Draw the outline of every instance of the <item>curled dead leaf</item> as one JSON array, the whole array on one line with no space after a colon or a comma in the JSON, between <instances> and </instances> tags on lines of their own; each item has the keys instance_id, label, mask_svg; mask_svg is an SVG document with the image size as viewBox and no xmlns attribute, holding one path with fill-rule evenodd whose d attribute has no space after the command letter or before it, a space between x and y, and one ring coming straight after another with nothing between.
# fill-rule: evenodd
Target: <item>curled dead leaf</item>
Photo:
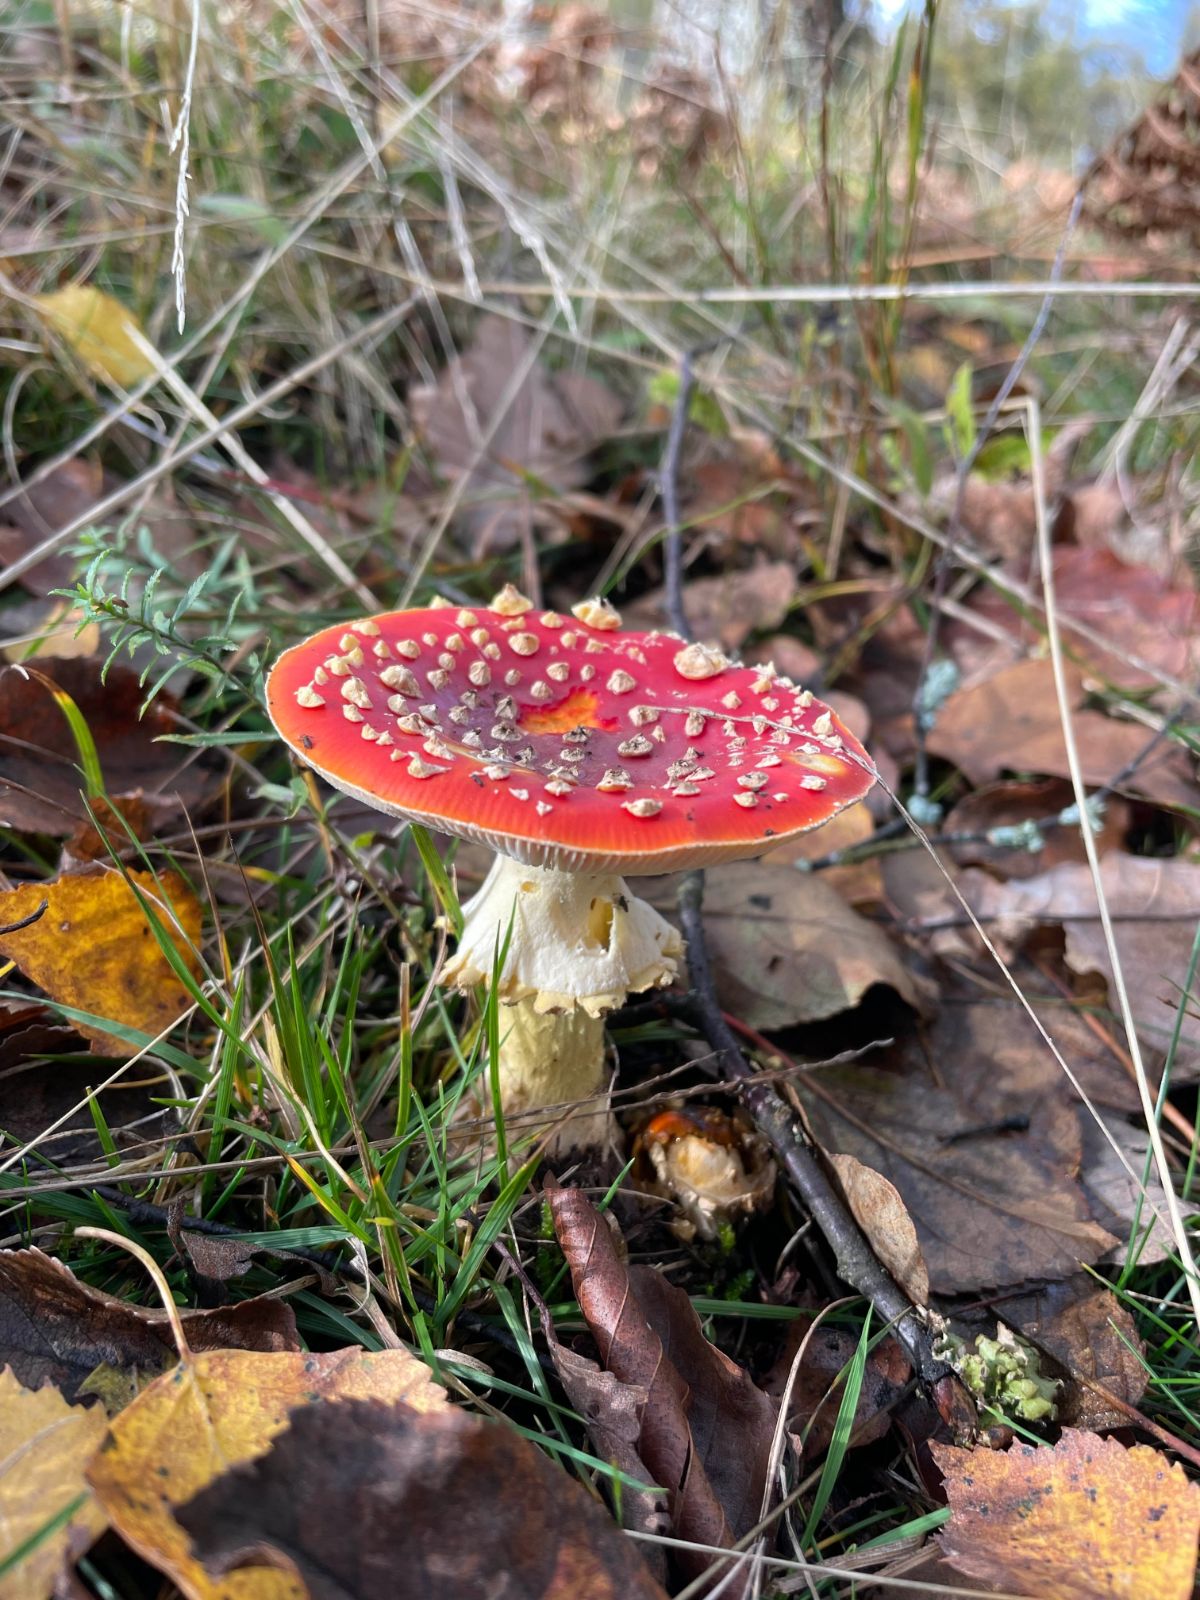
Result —
<instances>
[{"instance_id":1,"label":"curled dead leaf","mask_svg":"<svg viewBox=\"0 0 1200 1600\"><path fill-rule=\"evenodd\" d=\"M28 1389L52 1384L70 1401L86 1393L100 1394L109 1410L119 1409L144 1383L175 1363L177 1353L165 1311L127 1303L81 1282L66 1266L36 1249L0 1251L0 1363L8 1365ZM299 1350L294 1314L282 1300L264 1297L210 1310L179 1310L189 1342L195 1351L239 1349L276 1352Z\"/></svg>"},{"instance_id":2,"label":"curled dead leaf","mask_svg":"<svg viewBox=\"0 0 1200 1600\"><path fill-rule=\"evenodd\" d=\"M774 1406L741 1368L707 1341L687 1296L650 1268L628 1268L620 1258L608 1226L581 1191L545 1186L557 1237L571 1269L575 1293L598 1348L602 1365L622 1383L643 1390L637 1450L655 1482L666 1489L674 1533L684 1541L727 1548L759 1520L774 1423ZM677 1551L679 1568L693 1578L708 1569L713 1559L708 1552ZM734 1580L728 1593L741 1594L741 1584Z\"/></svg>"},{"instance_id":3,"label":"curled dead leaf","mask_svg":"<svg viewBox=\"0 0 1200 1600\"><path fill-rule=\"evenodd\" d=\"M929 1276L920 1247L916 1229L896 1187L880 1174L850 1155L832 1154L829 1160L847 1204L879 1260L917 1307L928 1305L930 1291Z\"/></svg>"},{"instance_id":4,"label":"curled dead leaf","mask_svg":"<svg viewBox=\"0 0 1200 1600\"><path fill-rule=\"evenodd\" d=\"M1155 687L1157 680L1149 667L1186 680L1194 675L1200 597L1188 575L1167 577L1153 567L1122 559L1108 548L1082 548L1085 539L1095 539L1098 531L1085 520L1085 513L1094 513L1105 490L1074 497L1070 503L1081 545L1057 545L1052 556L1056 605L1063 622L1080 622L1109 644L1109 648L1072 633L1071 654L1092 672L1125 689ZM990 586L983 586L971 596L967 610L989 630L984 634L962 621L948 632L954 653L966 675L972 678L1009 663L1040 647L1042 633L1035 624L1018 616L1006 597ZM1018 579L1027 576L1023 567L1013 570ZM995 639L997 629L1006 637L1003 645ZM1137 657L1145 666L1136 665L1128 658Z\"/></svg>"}]
</instances>

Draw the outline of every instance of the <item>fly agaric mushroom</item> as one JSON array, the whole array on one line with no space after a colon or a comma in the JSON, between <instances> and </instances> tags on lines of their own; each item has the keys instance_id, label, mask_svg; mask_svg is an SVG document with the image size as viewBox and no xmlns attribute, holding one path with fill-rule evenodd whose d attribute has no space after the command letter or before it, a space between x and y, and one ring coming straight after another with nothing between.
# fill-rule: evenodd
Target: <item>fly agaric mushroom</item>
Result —
<instances>
[{"instance_id":1,"label":"fly agaric mushroom","mask_svg":"<svg viewBox=\"0 0 1200 1600\"><path fill-rule=\"evenodd\" d=\"M573 1116L556 1128L550 1150L603 1143L608 1131L602 1016L635 991L671 983L683 945L677 931L624 885L624 873L661 874L758 854L823 822L868 793L875 775L863 749L825 706L770 668L737 666L716 651L665 633L623 632L618 613L603 599L584 601L568 616L535 608L510 585L488 607L447 605L390 613L326 629L280 656L266 686L269 712L283 740L333 785L388 814L491 846L498 855L481 889L464 908L463 936L443 979L464 988L491 981L495 953L512 931L497 990L510 1007L498 1072L505 1114L590 1100L602 1108Z\"/></svg>"}]
</instances>

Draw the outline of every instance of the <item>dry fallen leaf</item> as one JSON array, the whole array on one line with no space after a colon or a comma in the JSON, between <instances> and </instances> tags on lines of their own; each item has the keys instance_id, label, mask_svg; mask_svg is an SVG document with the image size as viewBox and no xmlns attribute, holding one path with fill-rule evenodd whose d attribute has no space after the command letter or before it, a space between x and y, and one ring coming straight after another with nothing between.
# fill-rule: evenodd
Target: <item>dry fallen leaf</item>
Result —
<instances>
[{"instance_id":1,"label":"dry fallen leaf","mask_svg":"<svg viewBox=\"0 0 1200 1600\"><path fill-rule=\"evenodd\" d=\"M1136 1260L1145 1267L1177 1254L1177 1246L1172 1235L1166 1201L1157 1167L1149 1153L1149 1141L1144 1124L1134 1125L1108 1117L1105 1126L1137 1177L1133 1177L1093 1118L1084 1119L1080 1182L1094 1219L1121 1240L1106 1259L1111 1264L1124 1265L1127 1239L1136 1235ZM1180 1202L1185 1218L1195 1215L1195 1205Z\"/></svg>"},{"instance_id":2,"label":"dry fallen leaf","mask_svg":"<svg viewBox=\"0 0 1200 1600\"><path fill-rule=\"evenodd\" d=\"M542 1319L543 1332L557 1374L572 1406L584 1418L594 1453L643 1487L625 1485L621 1491L621 1524L625 1529L659 1538L671 1533L671 1517L665 1491L652 1483L653 1475L640 1454L642 1416L649 1395L645 1386L623 1381L588 1357L560 1342L555 1334L553 1321L548 1312ZM643 1559L660 1582L667 1577L667 1553L662 1545L647 1543L642 1546Z\"/></svg>"},{"instance_id":3,"label":"dry fallen leaf","mask_svg":"<svg viewBox=\"0 0 1200 1600\"><path fill-rule=\"evenodd\" d=\"M0 935L0 954L16 963L25 976L59 1004L154 1036L170 1026L190 1004L187 993L155 939L141 900L147 901L182 960L197 977L200 965L194 951L202 931L202 908L192 891L177 874L132 871L129 875L138 893L119 871L103 867L0 893L0 926L10 926L35 913L44 900L50 902L44 914L27 927ZM130 1054L130 1047L105 1029L77 1019L78 1030L103 1054Z\"/></svg>"},{"instance_id":4,"label":"dry fallen leaf","mask_svg":"<svg viewBox=\"0 0 1200 1600\"><path fill-rule=\"evenodd\" d=\"M875 824L868 801L860 801L842 811L821 827L799 835L761 857L762 862L789 866L820 859L839 851L852 850L873 837ZM820 880L836 891L843 901L852 906L876 904L883 899L883 877L878 858L868 858L861 861L822 868Z\"/></svg>"},{"instance_id":5,"label":"dry fallen leaf","mask_svg":"<svg viewBox=\"0 0 1200 1600\"><path fill-rule=\"evenodd\" d=\"M175 1511L228 1470L263 1453L299 1407L350 1399L403 1403L419 1411L437 1411L448 1403L423 1363L402 1349L371 1353L355 1348L324 1354L264 1354L225 1350L190 1356L154 1382L112 1421L109 1444L90 1466L88 1478L111 1523L130 1546L171 1579L189 1600L304 1600L306 1589L295 1577L279 1571L232 1572L225 1578L211 1578L192 1551L189 1536L175 1519Z\"/></svg>"},{"instance_id":6,"label":"dry fallen leaf","mask_svg":"<svg viewBox=\"0 0 1200 1600\"><path fill-rule=\"evenodd\" d=\"M8 1369L0 1370L0 1564L78 1501L64 1525L38 1541L25 1556L0 1577L0 1600L47 1600L65 1563L84 1553L106 1528L107 1520L85 1481L84 1470L105 1436L107 1424L102 1408L72 1407L57 1390L47 1386L35 1392L23 1387Z\"/></svg>"},{"instance_id":7,"label":"dry fallen leaf","mask_svg":"<svg viewBox=\"0 0 1200 1600\"><path fill-rule=\"evenodd\" d=\"M838 1380L855 1358L859 1341L847 1331L825 1322L813 1329L810 1317L799 1318L790 1325L786 1344L764 1384L765 1392L780 1401L790 1380L796 1356L803 1346L803 1355L793 1381L787 1425L808 1465L822 1458L831 1444L844 1387ZM892 1425L894 1410L912 1376L912 1367L896 1340L888 1336L869 1351L848 1444L850 1448L862 1448L886 1436Z\"/></svg>"},{"instance_id":8,"label":"dry fallen leaf","mask_svg":"<svg viewBox=\"0 0 1200 1600\"><path fill-rule=\"evenodd\" d=\"M926 1003L895 947L881 929L852 910L823 876L753 862L714 867L706 875L704 918L719 996L725 1008L750 1026L767 1031L825 1019L856 1007L873 984L887 985L917 1011ZM670 915L674 905L675 880L649 879L641 887L647 898Z\"/></svg>"},{"instance_id":9,"label":"dry fallen leaf","mask_svg":"<svg viewBox=\"0 0 1200 1600\"><path fill-rule=\"evenodd\" d=\"M956 509L961 527L984 552L1016 560L1028 555L1035 538L1037 526L1036 505L1032 482L1027 474L1011 482L987 477L980 473L970 473L960 489L957 473L947 473L936 480L930 492L929 501L947 514ZM1064 485L1068 468L1086 427L1076 423L1060 429L1044 459L1044 491L1048 502L1056 500Z\"/></svg>"},{"instance_id":10,"label":"dry fallen leaf","mask_svg":"<svg viewBox=\"0 0 1200 1600\"><path fill-rule=\"evenodd\" d=\"M89 285L73 284L48 294L33 296L34 303L47 322L65 341L89 370L105 381L119 388L130 389L154 373L155 367L139 347L129 329L142 333L134 314L115 298Z\"/></svg>"},{"instance_id":11,"label":"dry fallen leaf","mask_svg":"<svg viewBox=\"0 0 1200 1600\"><path fill-rule=\"evenodd\" d=\"M928 1272L921 1252L916 1229L895 1186L880 1174L850 1155L833 1154L829 1158L847 1206L870 1243L875 1255L917 1307L928 1305L930 1288Z\"/></svg>"},{"instance_id":12,"label":"dry fallen leaf","mask_svg":"<svg viewBox=\"0 0 1200 1600\"><path fill-rule=\"evenodd\" d=\"M527 363L531 342L528 332L513 320L488 314L478 322L471 344L442 371L435 388L414 388L408 397L417 429L442 475L465 486L462 515L484 548L505 549L517 541L534 491L525 473L558 491L576 487L587 479L584 458L591 447L609 435L619 422L621 403L597 381L584 375L550 373L536 359L512 395L507 394L517 372ZM490 440L480 453L479 443Z\"/></svg>"},{"instance_id":13,"label":"dry fallen leaf","mask_svg":"<svg viewBox=\"0 0 1200 1600\"><path fill-rule=\"evenodd\" d=\"M721 558L750 549L780 559L795 554L799 544L788 491L794 486L784 480L778 460L765 460L744 449L744 441L734 440L730 448L708 439L703 453L717 452L716 459L701 459L686 465L682 487L686 497L683 508L687 524L702 531L707 545L716 541L717 553ZM667 421L665 411L660 421L665 430Z\"/></svg>"},{"instance_id":14,"label":"dry fallen leaf","mask_svg":"<svg viewBox=\"0 0 1200 1600\"><path fill-rule=\"evenodd\" d=\"M15 561L62 527L89 511L104 494L104 470L99 460L76 457L59 465L37 485L22 492L4 507L0 527L0 562ZM75 560L60 547L21 576L22 587L42 597L52 589L69 587L75 574Z\"/></svg>"},{"instance_id":15,"label":"dry fallen leaf","mask_svg":"<svg viewBox=\"0 0 1200 1600\"><path fill-rule=\"evenodd\" d=\"M740 1367L707 1341L687 1295L652 1268L624 1266L607 1225L582 1191L549 1185L545 1189L559 1243L571 1269L575 1293L599 1351L602 1366L622 1383L639 1390L640 1423L637 1449L654 1482L666 1489L675 1536L704 1545L728 1547L758 1522L775 1419L775 1406ZM693 1578L712 1565L711 1553L676 1551L679 1568ZM740 1596L741 1584L735 1580L727 1593Z\"/></svg>"},{"instance_id":16,"label":"dry fallen leaf","mask_svg":"<svg viewBox=\"0 0 1200 1600\"><path fill-rule=\"evenodd\" d=\"M1124 562L1108 549L1063 545L1054 549L1053 564L1056 605L1061 619L1085 624L1113 646L1107 650L1070 631L1071 651L1087 669L1127 689L1155 686L1154 675L1124 659L1129 654L1164 672L1186 680L1194 675L1197 628L1200 618L1200 598L1187 576L1170 581L1151 567ZM1003 594L991 586L981 586L968 603L970 612L987 624L995 624L1012 642L998 648L992 638L960 622L948 632L956 658L972 676L983 667L1019 657L1038 645L1043 635L1033 624L1023 621ZM1022 567L1013 573L1022 580L1027 574Z\"/></svg>"},{"instance_id":17,"label":"dry fallen leaf","mask_svg":"<svg viewBox=\"0 0 1200 1600\"><path fill-rule=\"evenodd\" d=\"M244 1589L217 1587L285 1573L298 1575L312 1600L379 1600L383 1595L420 1595L423 1600L461 1600L468 1596L498 1595L519 1600L664 1600L637 1550L581 1485L512 1428L446 1407L421 1413L405 1405L347 1399L299 1408L266 1453L223 1474L181 1509L178 1519L212 1578L212 1593L245 1593Z\"/></svg>"},{"instance_id":18,"label":"dry fallen leaf","mask_svg":"<svg viewBox=\"0 0 1200 1600\"><path fill-rule=\"evenodd\" d=\"M713 578L688 581L684 591L684 609L693 636L703 641L718 644L727 652L736 652L751 632L780 627L795 597L798 587L794 565L788 562L768 562ZM633 604L623 608L627 626L651 629L668 626L663 588L646 593Z\"/></svg>"},{"instance_id":19,"label":"dry fallen leaf","mask_svg":"<svg viewBox=\"0 0 1200 1600\"><path fill-rule=\"evenodd\" d=\"M1050 660L1041 658L1019 662L953 694L941 709L927 739L929 752L955 764L975 786L990 782L1006 772L1063 777L1070 776ZM1069 706L1085 784L1094 787L1106 785L1142 753L1154 735L1138 723L1118 720L1092 708L1080 708L1084 695L1082 672L1068 667ZM1142 795L1167 807L1200 807L1200 790L1185 752L1168 740L1155 750L1120 787L1120 792Z\"/></svg>"},{"instance_id":20,"label":"dry fallen leaf","mask_svg":"<svg viewBox=\"0 0 1200 1600\"><path fill-rule=\"evenodd\" d=\"M1113 850L1101 858L1100 872L1138 1034L1145 1048L1160 1058L1169 1043L1181 1001L1200 907L1200 865L1183 860L1139 857ZM1063 925L1067 965L1077 974L1100 974L1112 988L1112 971L1089 867L1065 862L1046 872L1019 882L999 883L983 871L968 869L959 876L959 889L990 932L1017 943L1039 926ZM1175 1067L1179 1073L1193 1073L1200 1064L1200 1024L1185 1010ZM936 926L937 913L924 920L925 926ZM1111 1024L1119 1038L1121 1023Z\"/></svg>"},{"instance_id":21,"label":"dry fallen leaf","mask_svg":"<svg viewBox=\"0 0 1200 1600\"><path fill-rule=\"evenodd\" d=\"M99 662L88 659L39 659L37 668L71 698L86 721L96 745L107 794L114 798L138 792L156 822L197 804L211 784L211 764L157 739L177 730L174 701L164 692L140 715L145 694L136 672L115 665L101 683ZM0 826L61 836L72 833L88 814L80 795L83 784L71 728L44 684L14 668L0 670Z\"/></svg>"},{"instance_id":22,"label":"dry fallen leaf","mask_svg":"<svg viewBox=\"0 0 1200 1600\"><path fill-rule=\"evenodd\" d=\"M51 1384L70 1401L85 1393L98 1393L107 1403L132 1397L139 1386L174 1364L178 1356L164 1310L130 1304L80 1282L62 1263L36 1249L0 1251L0 1364L8 1365L27 1388ZM265 1352L298 1351L299 1345L294 1314L286 1302L264 1296L209 1310L179 1310L189 1342L194 1351L241 1349Z\"/></svg>"},{"instance_id":23,"label":"dry fallen leaf","mask_svg":"<svg viewBox=\"0 0 1200 1600\"><path fill-rule=\"evenodd\" d=\"M1074 1176L1080 1145L1078 1112L1065 1098L1038 1106L1029 1126L999 1134L980 1128L990 1109L973 1106L921 1074L861 1066L836 1066L796 1083L819 1144L827 1151L851 1154L893 1183L913 1221L934 1292L955 1293L1013 1284L1032 1278L1058 1279L1100 1259L1115 1243L1114 1237L1090 1219L1085 1199Z\"/></svg>"},{"instance_id":24,"label":"dry fallen leaf","mask_svg":"<svg viewBox=\"0 0 1200 1600\"><path fill-rule=\"evenodd\" d=\"M1127 1449L1115 1440L1068 1429L1054 1447L1013 1446L1007 1453L934 1444L930 1447L943 1474L952 1516L939 1538L946 1557L962 1572L1006 1590L1052 1600L1187 1600L1192 1596L1200 1525L1200 1487L1189 1482L1181 1466L1145 1445Z\"/></svg>"},{"instance_id":25,"label":"dry fallen leaf","mask_svg":"<svg viewBox=\"0 0 1200 1600\"><path fill-rule=\"evenodd\" d=\"M966 976L945 978L940 1013L904 1054L909 1064L945 1083L963 1105L976 1113L981 1123L998 1122L1017 1115L1045 1116L1059 1100L1075 1103L1075 1093L1030 1018L1014 999L988 995L991 972L987 968L973 985ZM1060 1002L1035 970L1020 963L1017 974L1025 992L1091 1100L1128 1112L1138 1112L1140 1104L1132 1077L1110 1046L1088 1027L1086 1017L1071 1005Z\"/></svg>"}]
</instances>

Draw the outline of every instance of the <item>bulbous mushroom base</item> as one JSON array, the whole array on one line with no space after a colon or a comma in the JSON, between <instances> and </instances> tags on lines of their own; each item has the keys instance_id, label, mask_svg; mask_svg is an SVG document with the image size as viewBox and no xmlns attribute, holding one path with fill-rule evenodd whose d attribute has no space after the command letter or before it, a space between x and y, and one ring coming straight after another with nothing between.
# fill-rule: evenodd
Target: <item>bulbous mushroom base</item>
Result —
<instances>
[{"instance_id":1,"label":"bulbous mushroom base","mask_svg":"<svg viewBox=\"0 0 1200 1600\"><path fill-rule=\"evenodd\" d=\"M554 1129L548 1154L605 1144L615 1130L607 1102L602 1016L634 992L671 983L683 945L679 932L614 874L575 873L524 864L500 855L478 893L464 907L464 925L457 952L443 971L443 981L463 989L495 984L502 1002L499 1074L502 1106L507 1116L584 1101L588 1103ZM542 1131L561 1116L561 1110L541 1123L523 1121L520 1132ZM494 971L498 951L507 951L498 976Z\"/></svg>"}]
</instances>

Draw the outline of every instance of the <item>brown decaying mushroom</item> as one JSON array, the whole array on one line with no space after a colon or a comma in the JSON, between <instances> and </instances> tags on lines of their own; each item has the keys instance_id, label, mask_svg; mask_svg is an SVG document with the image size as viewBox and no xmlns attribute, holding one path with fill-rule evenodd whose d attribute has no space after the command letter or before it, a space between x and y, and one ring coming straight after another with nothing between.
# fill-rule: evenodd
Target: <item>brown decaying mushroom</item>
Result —
<instances>
[{"instance_id":1,"label":"brown decaying mushroom","mask_svg":"<svg viewBox=\"0 0 1200 1600\"><path fill-rule=\"evenodd\" d=\"M745 1116L729 1116L710 1106L672 1108L654 1115L638 1130L633 1143L635 1184L672 1201L679 1209L672 1229L684 1240L714 1240L741 1218L768 1205L774 1190L776 1169L765 1142Z\"/></svg>"},{"instance_id":2,"label":"brown decaying mushroom","mask_svg":"<svg viewBox=\"0 0 1200 1600\"><path fill-rule=\"evenodd\" d=\"M609 1130L601 1017L635 991L671 983L682 948L679 932L626 888L621 873L659 874L757 854L822 823L869 792L875 773L863 749L827 707L768 667L742 668L714 650L667 633L622 632L619 614L604 599L585 600L568 616L541 611L508 585L487 607L447 605L381 615L326 629L280 656L266 686L269 714L283 739L331 784L384 812L490 846L498 852L488 878L464 910L464 933L444 978L463 988L490 981L496 951L512 928L498 993L510 1007L499 1066L505 1114L590 1100L593 1109L558 1123L548 1149L603 1144Z\"/></svg>"}]
</instances>

